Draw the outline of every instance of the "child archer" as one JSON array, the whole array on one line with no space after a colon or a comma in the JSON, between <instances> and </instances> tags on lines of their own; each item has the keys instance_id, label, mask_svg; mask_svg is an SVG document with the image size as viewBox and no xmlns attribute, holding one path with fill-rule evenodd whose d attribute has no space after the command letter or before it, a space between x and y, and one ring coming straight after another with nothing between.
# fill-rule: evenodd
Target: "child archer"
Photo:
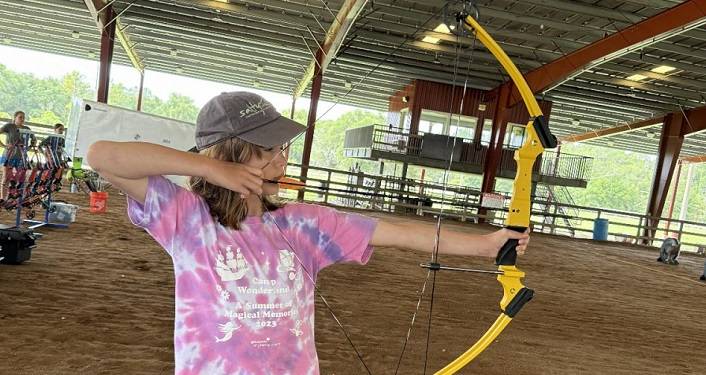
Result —
<instances>
[{"instance_id":1,"label":"child archer","mask_svg":"<svg viewBox=\"0 0 706 375\"><path fill-rule=\"evenodd\" d=\"M436 226L412 221L401 224L338 211L328 207L299 203L281 203L273 198L278 192L276 181L283 177L287 160L286 143L305 130L303 126L280 115L269 102L252 93L235 92L220 94L205 105L197 118L195 140L199 153L184 152L148 143L99 141L90 147L87 157L90 166L128 195L128 215L134 224L147 230L172 258L175 272L175 370L177 374L319 374L314 338L314 285L318 272L328 265L344 262L366 264L375 246L389 246L414 250L431 251L434 247ZM476 235L444 230L439 247L440 253L494 257L508 239L519 239L518 254L524 254L530 236L503 229L487 235ZM163 175L190 175L189 190L171 183Z\"/></svg>"}]
</instances>

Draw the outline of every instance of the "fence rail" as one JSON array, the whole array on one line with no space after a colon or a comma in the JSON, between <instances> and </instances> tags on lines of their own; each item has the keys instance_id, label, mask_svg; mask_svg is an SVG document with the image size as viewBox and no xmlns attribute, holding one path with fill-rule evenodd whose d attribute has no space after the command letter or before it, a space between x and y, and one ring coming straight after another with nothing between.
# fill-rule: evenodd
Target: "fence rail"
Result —
<instances>
[{"instance_id":1,"label":"fence rail","mask_svg":"<svg viewBox=\"0 0 706 375\"><path fill-rule=\"evenodd\" d=\"M506 199L506 207L499 209L487 209L487 215L479 214L481 195L479 190L456 185L446 185L396 177L371 175L360 172L353 172L317 167L308 167L307 187L305 191L305 200L337 206L372 210L410 215L439 215L465 221L482 218L493 224L503 225L510 199ZM674 233L680 240L685 251L702 251L706 246L706 223L652 217L643 214L568 204L539 196L533 199L531 222L536 232L564 235L577 238L592 238L594 219L609 219L609 241L641 243L657 247L669 233ZM301 165L290 164L288 174L293 177L299 176ZM667 234L667 222L671 223ZM290 193L293 199L296 193ZM647 235L652 231L652 236Z\"/></svg>"}]
</instances>

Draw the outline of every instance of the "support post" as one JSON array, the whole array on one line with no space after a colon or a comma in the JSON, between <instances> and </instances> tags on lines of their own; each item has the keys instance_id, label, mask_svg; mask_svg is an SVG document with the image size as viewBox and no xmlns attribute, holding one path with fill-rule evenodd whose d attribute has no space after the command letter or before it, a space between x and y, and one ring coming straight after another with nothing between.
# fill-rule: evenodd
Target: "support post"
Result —
<instances>
[{"instance_id":1,"label":"support post","mask_svg":"<svg viewBox=\"0 0 706 375\"><path fill-rule=\"evenodd\" d=\"M114 47L114 43L116 36L116 22L111 22L108 26L103 28L101 35L100 60L97 96L97 102L108 103L110 76ZM107 20L112 21L115 15L112 5L110 5L104 10Z\"/></svg>"},{"instance_id":2,"label":"support post","mask_svg":"<svg viewBox=\"0 0 706 375\"><path fill-rule=\"evenodd\" d=\"M143 97L144 85L145 73L141 71L140 76L140 80L138 96L136 110L139 112L143 111L142 110L142 105Z\"/></svg>"},{"instance_id":3,"label":"support post","mask_svg":"<svg viewBox=\"0 0 706 375\"><path fill-rule=\"evenodd\" d=\"M507 109L506 104L509 97L510 89L506 86L502 86L497 97L495 99L490 143L487 150L483 168L484 168L481 189L481 193L491 193L494 191L495 181L498 165L502 155L504 134L505 134L507 125L507 116L506 118ZM479 210L479 222L485 222L484 216L487 214L487 209L482 207Z\"/></svg>"},{"instance_id":4,"label":"support post","mask_svg":"<svg viewBox=\"0 0 706 375\"><path fill-rule=\"evenodd\" d=\"M320 96L323 77L323 75L320 69L320 64L323 58L323 52L320 48L316 53L316 58L319 63L314 65L316 65L314 79L312 83L310 103L309 111L302 158L301 180L305 185L308 172L308 168L310 163L310 159L317 116L317 109ZM305 191L303 188L298 194L298 199L303 201Z\"/></svg>"},{"instance_id":5,"label":"support post","mask_svg":"<svg viewBox=\"0 0 706 375\"><path fill-rule=\"evenodd\" d=\"M659 147L659 153L652 187L647 209L647 224L644 232L644 236L649 238L643 240L643 244L649 244L650 240L654 238L664 206L668 194L668 190L684 140L684 125L685 121L684 116L680 113L672 113L666 116L662 131Z\"/></svg>"}]
</instances>

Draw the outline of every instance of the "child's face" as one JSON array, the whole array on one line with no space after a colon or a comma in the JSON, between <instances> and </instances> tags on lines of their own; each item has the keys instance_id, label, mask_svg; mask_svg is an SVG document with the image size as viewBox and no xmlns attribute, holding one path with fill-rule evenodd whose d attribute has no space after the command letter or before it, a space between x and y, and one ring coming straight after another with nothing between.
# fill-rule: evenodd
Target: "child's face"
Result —
<instances>
[{"instance_id":1,"label":"child's face","mask_svg":"<svg viewBox=\"0 0 706 375\"><path fill-rule=\"evenodd\" d=\"M20 113L15 117L14 121L17 126L23 126L25 121L25 114L21 113Z\"/></svg>"},{"instance_id":2,"label":"child's face","mask_svg":"<svg viewBox=\"0 0 706 375\"><path fill-rule=\"evenodd\" d=\"M263 170L263 178L266 180L271 180L275 181L284 176L288 158L288 149L286 145L282 145L267 149L262 149L261 157L253 156L246 164ZM279 187L277 184L271 183L263 183L263 195L272 195L277 194Z\"/></svg>"}]
</instances>

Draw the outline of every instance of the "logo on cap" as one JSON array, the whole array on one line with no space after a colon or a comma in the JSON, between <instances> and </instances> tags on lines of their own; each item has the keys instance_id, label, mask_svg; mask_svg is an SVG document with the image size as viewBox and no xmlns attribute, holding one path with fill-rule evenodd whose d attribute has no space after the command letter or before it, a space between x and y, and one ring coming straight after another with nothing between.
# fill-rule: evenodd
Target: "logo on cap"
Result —
<instances>
[{"instance_id":1,"label":"logo on cap","mask_svg":"<svg viewBox=\"0 0 706 375\"><path fill-rule=\"evenodd\" d=\"M240 117L246 119L258 114L271 107L271 104L265 101L261 98L259 102L255 103L249 103L247 107L240 111Z\"/></svg>"}]
</instances>

